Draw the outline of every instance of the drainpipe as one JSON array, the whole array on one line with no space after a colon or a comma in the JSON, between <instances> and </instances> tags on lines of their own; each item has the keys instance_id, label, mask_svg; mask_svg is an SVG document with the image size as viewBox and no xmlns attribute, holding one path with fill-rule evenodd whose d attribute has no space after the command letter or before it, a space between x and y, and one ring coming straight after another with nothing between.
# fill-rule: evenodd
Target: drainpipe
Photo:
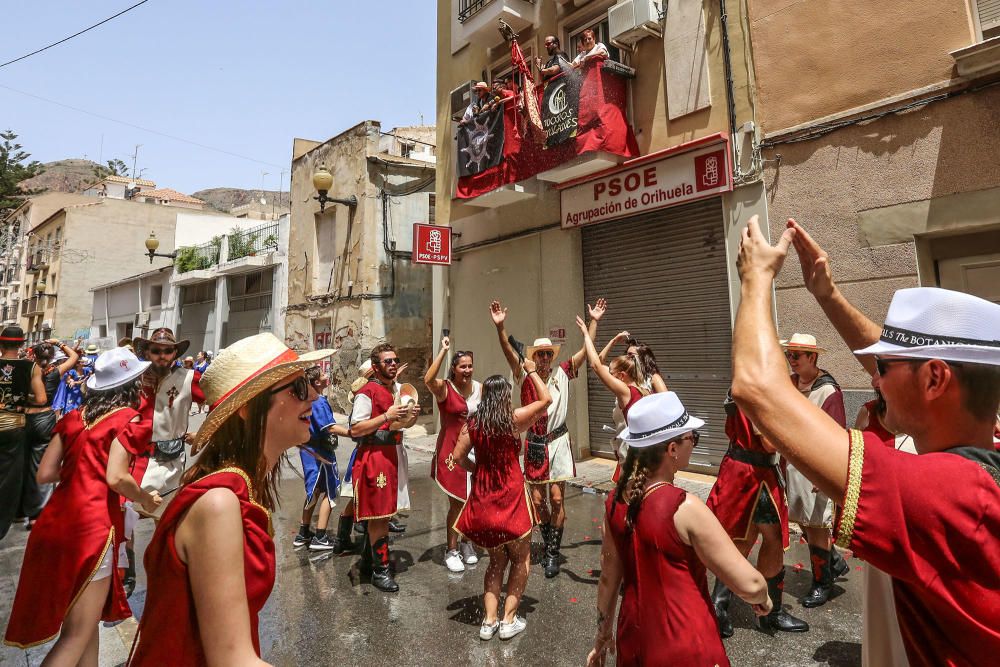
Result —
<instances>
[{"instance_id":1,"label":"drainpipe","mask_svg":"<svg viewBox=\"0 0 1000 667\"><path fill-rule=\"evenodd\" d=\"M105 330L107 336L110 332L110 326L109 303L109 288L105 287L104 291L105 303Z\"/></svg>"},{"instance_id":2,"label":"drainpipe","mask_svg":"<svg viewBox=\"0 0 1000 667\"><path fill-rule=\"evenodd\" d=\"M720 17L727 100L727 112L728 116L730 149L732 154L732 173L734 180L739 172L738 150L736 144L736 120L735 95L728 26L726 0L720 0Z\"/></svg>"}]
</instances>

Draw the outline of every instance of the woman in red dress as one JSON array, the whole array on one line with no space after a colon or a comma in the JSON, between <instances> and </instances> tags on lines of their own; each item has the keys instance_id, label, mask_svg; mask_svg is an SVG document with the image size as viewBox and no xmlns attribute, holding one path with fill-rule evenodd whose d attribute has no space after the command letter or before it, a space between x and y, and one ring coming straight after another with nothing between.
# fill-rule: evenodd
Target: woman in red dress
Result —
<instances>
[{"instance_id":1,"label":"woman in red dress","mask_svg":"<svg viewBox=\"0 0 1000 667\"><path fill-rule=\"evenodd\" d=\"M535 520L524 476L518 461L521 448L520 434L544 415L551 401L550 393L536 371L534 361L523 360L522 368L534 386L536 400L516 410L512 409L511 384L500 375L491 376L485 381L478 411L469 417L459 436L454 455L459 464L473 474L471 493L455 525L457 532L489 551L490 560L484 579L484 620L480 629L480 639L489 640L499 631L500 639L510 639L525 629L527 621L516 614L526 584L530 566L530 536ZM502 620L497 617L501 587L507 592ZM507 585L503 586L504 573L509 566ZM470 460L469 451L474 451L475 461Z\"/></svg>"},{"instance_id":2,"label":"woman in red dress","mask_svg":"<svg viewBox=\"0 0 1000 667\"><path fill-rule=\"evenodd\" d=\"M765 579L742 556L720 524L700 499L671 484L677 471L687 466L703 421L688 414L674 392L665 392L642 398L631 408L629 425L620 436L630 446L619 483L607 500L598 601L598 628L594 647L588 658L588 665L602 665L612 640L611 630L622 579L625 587L617 624L617 665L726 666L730 665L720 638L715 615L707 591L706 566L761 615L771 609Z\"/></svg>"},{"instance_id":3,"label":"woman in red dress","mask_svg":"<svg viewBox=\"0 0 1000 667\"><path fill-rule=\"evenodd\" d=\"M129 458L145 450L150 435L148 426L139 422L140 377L148 365L125 348L115 348L98 357L95 372L88 381L88 392L82 409L68 413L57 425L37 472L39 483L59 482L29 536L4 643L27 649L59 637L45 659L44 665L98 665L98 621L120 621L131 616L118 568L119 546L123 541L124 516L120 504L119 493L153 511L160 502L158 495L142 491L129 473Z\"/></svg>"},{"instance_id":4,"label":"woman in red dress","mask_svg":"<svg viewBox=\"0 0 1000 667\"><path fill-rule=\"evenodd\" d=\"M441 422L431 474L440 489L449 497L449 508L447 516L448 536L445 564L452 573L465 571L465 564L478 563L478 556L471 542L461 541L453 526L468 496L470 476L466 470L458 465L453 454L459 434L469 414L477 409L482 393L482 387L480 383L472 379L474 358L472 351L456 351L451 361L448 379L442 380L437 378L445 356L450 348L449 336L444 336L438 353L424 377L424 383L437 400Z\"/></svg>"},{"instance_id":5,"label":"woman in red dress","mask_svg":"<svg viewBox=\"0 0 1000 667\"><path fill-rule=\"evenodd\" d=\"M313 351L300 357L269 332L238 341L217 356L200 381L211 411L195 437L193 452L202 451L196 463L185 473L180 490L164 512L144 557L148 581L147 599L129 665L261 665L257 617L274 586L275 556L270 517L277 501L278 463L284 450L308 440L312 401L317 396L302 371L334 353L330 350Z\"/></svg>"}]
</instances>

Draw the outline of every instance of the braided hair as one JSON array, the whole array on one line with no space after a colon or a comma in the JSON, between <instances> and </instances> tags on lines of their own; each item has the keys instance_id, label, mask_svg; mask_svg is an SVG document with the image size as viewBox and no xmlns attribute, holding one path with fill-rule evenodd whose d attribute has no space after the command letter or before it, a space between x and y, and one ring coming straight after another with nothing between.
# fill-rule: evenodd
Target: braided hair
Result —
<instances>
[{"instance_id":1,"label":"braided hair","mask_svg":"<svg viewBox=\"0 0 1000 667\"><path fill-rule=\"evenodd\" d=\"M635 526L644 496L647 476L654 470L659 468L669 443L665 442L639 449L629 448L615 492L615 503L622 502L627 503L628 507L626 514L626 531L631 532Z\"/></svg>"}]
</instances>

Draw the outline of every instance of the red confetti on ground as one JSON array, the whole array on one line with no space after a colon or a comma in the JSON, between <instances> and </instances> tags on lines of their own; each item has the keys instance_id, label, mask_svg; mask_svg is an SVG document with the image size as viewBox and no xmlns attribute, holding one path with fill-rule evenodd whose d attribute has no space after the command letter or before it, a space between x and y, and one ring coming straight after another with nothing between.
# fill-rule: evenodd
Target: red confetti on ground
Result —
<instances>
[{"instance_id":1,"label":"red confetti on ground","mask_svg":"<svg viewBox=\"0 0 1000 667\"><path fill-rule=\"evenodd\" d=\"M856 566L856 570L858 570L858 571L862 570L862 566Z\"/></svg>"},{"instance_id":2,"label":"red confetti on ground","mask_svg":"<svg viewBox=\"0 0 1000 667\"><path fill-rule=\"evenodd\" d=\"M796 571L801 571L804 567L803 563L799 562L795 564L794 563L793 569Z\"/></svg>"},{"instance_id":3,"label":"red confetti on ground","mask_svg":"<svg viewBox=\"0 0 1000 667\"><path fill-rule=\"evenodd\" d=\"M591 576L595 575L594 574L594 570L593 569L589 569L591 570L588 570L588 574Z\"/></svg>"},{"instance_id":4,"label":"red confetti on ground","mask_svg":"<svg viewBox=\"0 0 1000 667\"><path fill-rule=\"evenodd\" d=\"M584 536L584 540L590 540L592 536L586 535Z\"/></svg>"},{"instance_id":5,"label":"red confetti on ground","mask_svg":"<svg viewBox=\"0 0 1000 667\"><path fill-rule=\"evenodd\" d=\"M579 600L575 597L573 597L568 600L572 603L577 603L578 601Z\"/></svg>"}]
</instances>

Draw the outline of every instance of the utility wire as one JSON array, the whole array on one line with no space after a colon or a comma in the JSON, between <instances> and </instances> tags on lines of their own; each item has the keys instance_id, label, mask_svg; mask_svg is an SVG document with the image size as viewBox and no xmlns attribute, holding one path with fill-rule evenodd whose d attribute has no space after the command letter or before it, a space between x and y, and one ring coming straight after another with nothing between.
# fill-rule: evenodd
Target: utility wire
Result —
<instances>
[{"instance_id":1,"label":"utility wire","mask_svg":"<svg viewBox=\"0 0 1000 667\"><path fill-rule=\"evenodd\" d=\"M268 166L283 168L287 166L268 162L248 156L200 143L192 140L186 139L117 119L57 101L0 84L0 88L22 95L52 104L94 117L183 143L198 147L207 150Z\"/></svg>"},{"instance_id":2,"label":"utility wire","mask_svg":"<svg viewBox=\"0 0 1000 667\"><path fill-rule=\"evenodd\" d=\"M59 45L102 25L148 2L150 0L141 0L141 1L97 23L63 39L24 55L4 63L0 64L0 68L10 65Z\"/></svg>"}]
</instances>

